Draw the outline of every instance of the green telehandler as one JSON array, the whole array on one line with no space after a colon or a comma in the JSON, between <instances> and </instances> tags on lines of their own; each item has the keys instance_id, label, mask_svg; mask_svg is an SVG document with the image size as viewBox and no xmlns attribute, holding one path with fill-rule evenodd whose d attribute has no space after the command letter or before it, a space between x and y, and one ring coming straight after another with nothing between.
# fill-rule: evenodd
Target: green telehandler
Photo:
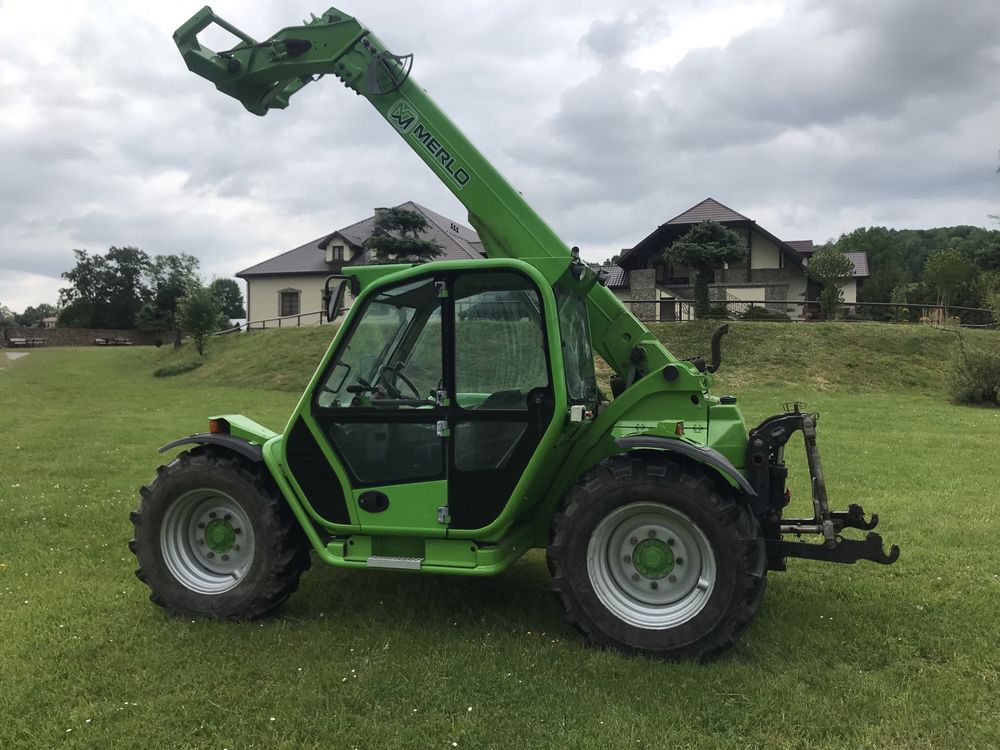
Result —
<instances>
[{"instance_id":1,"label":"green telehandler","mask_svg":"<svg viewBox=\"0 0 1000 750\"><path fill-rule=\"evenodd\" d=\"M340 316L348 288L355 299L281 434L238 414L211 417L208 432L173 440L160 451L188 445L142 489L131 546L154 602L181 615L243 621L275 609L295 590L312 557L339 567L483 576L498 574L532 548L544 548L555 591L570 621L591 645L678 659L707 659L735 645L757 614L769 570L783 570L790 556L848 564L863 559L889 565L899 557L897 546L887 553L860 505L830 510L816 440L816 416L793 405L748 431L734 397L710 395L711 376L720 366L723 325L712 337L710 358L676 359L604 284L604 279L563 242L410 77L413 57L393 54L366 26L335 8L259 42L204 7L173 35L188 67L259 116L287 106L293 93L329 73L367 100L467 208L487 256L483 260L359 266L327 279L324 300L328 319ZM812 518L782 518L788 502L784 447L797 431L802 433L812 484ZM198 35L214 23L240 39L232 50L215 52L198 43ZM594 351L614 369L610 402L599 392L595 378ZM843 536L847 528L868 531L863 540Z\"/></svg>"}]
</instances>

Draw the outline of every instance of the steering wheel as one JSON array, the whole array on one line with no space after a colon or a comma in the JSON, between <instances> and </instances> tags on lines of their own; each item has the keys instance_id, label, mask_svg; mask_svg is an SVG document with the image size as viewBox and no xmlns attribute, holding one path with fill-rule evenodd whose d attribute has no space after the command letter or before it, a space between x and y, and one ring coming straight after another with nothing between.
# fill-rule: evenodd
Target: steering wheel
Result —
<instances>
[{"instance_id":1,"label":"steering wheel","mask_svg":"<svg viewBox=\"0 0 1000 750\"><path fill-rule=\"evenodd\" d=\"M400 380L408 387L412 394L412 398L418 400L422 400L419 392L415 385L397 368L395 368L390 365L385 365L380 368L378 375L378 382L389 396L394 399L402 399L407 397L396 387L396 383L390 380L387 376L387 372L392 372L394 376Z\"/></svg>"}]
</instances>

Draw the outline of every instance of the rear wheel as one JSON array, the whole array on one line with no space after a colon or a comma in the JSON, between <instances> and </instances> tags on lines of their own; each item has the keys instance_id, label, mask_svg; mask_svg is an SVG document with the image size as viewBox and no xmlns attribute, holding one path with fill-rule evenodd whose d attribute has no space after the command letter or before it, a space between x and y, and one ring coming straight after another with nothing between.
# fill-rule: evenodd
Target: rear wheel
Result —
<instances>
[{"instance_id":1,"label":"rear wheel","mask_svg":"<svg viewBox=\"0 0 1000 750\"><path fill-rule=\"evenodd\" d=\"M280 605L297 587L299 578L309 565L308 546L301 528L271 482L238 458L201 448L179 456L168 465L159 468L155 482L141 490L142 500L138 511L132 514L136 536L129 545L140 563L136 575L151 588L151 600L176 614L234 620L252 619Z\"/></svg>"},{"instance_id":2,"label":"rear wheel","mask_svg":"<svg viewBox=\"0 0 1000 750\"><path fill-rule=\"evenodd\" d=\"M754 618L766 585L765 549L752 516L707 471L660 458L613 457L583 478L568 494L561 511L554 518L547 555L555 589L565 607L569 621L581 631L591 645L648 653L674 659L707 659L734 645Z\"/></svg>"}]
</instances>

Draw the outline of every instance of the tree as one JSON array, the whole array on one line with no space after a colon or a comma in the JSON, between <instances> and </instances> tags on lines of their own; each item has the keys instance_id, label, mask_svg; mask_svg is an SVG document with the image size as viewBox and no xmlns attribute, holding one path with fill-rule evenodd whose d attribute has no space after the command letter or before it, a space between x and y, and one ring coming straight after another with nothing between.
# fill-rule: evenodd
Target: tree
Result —
<instances>
[{"instance_id":1,"label":"tree","mask_svg":"<svg viewBox=\"0 0 1000 750\"><path fill-rule=\"evenodd\" d=\"M59 319L62 324L75 327L133 329L139 311L150 296L145 281L151 267L149 256L137 248L128 246L123 247L111 247L106 255L89 255L85 250L74 250L76 261L74 268L61 274L71 285L60 290L60 302L63 309Z\"/></svg>"},{"instance_id":2,"label":"tree","mask_svg":"<svg viewBox=\"0 0 1000 750\"><path fill-rule=\"evenodd\" d=\"M961 287L972 279L975 274L975 269L971 262L960 252L954 249L938 250L929 257L924 267L923 281L936 291L938 305L944 307L947 315L947 307Z\"/></svg>"},{"instance_id":3,"label":"tree","mask_svg":"<svg viewBox=\"0 0 1000 750\"><path fill-rule=\"evenodd\" d=\"M834 319L838 307L843 301L842 289L852 277L854 272L853 263L843 252L830 248L816 251L808 261L807 274L823 286L820 296L820 303L822 312L827 319Z\"/></svg>"},{"instance_id":4,"label":"tree","mask_svg":"<svg viewBox=\"0 0 1000 750\"><path fill-rule=\"evenodd\" d=\"M186 296L179 301L178 310L178 320L181 327L193 337L199 355L203 355L205 342L208 336L217 330L219 321L222 311L220 304L209 288L196 283L190 287Z\"/></svg>"},{"instance_id":5,"label":"tree","mask_svg":"<svg viewBox=\"0 0 1000 750\"><path fill-rule=\"evenodd\" d=\"M29 306L21 315L14 315L14 319L17 324L24 327L31 327L40 326L44 318L58 316L58 309L54 306L47 303L42 303L35 307Z\"/></svg>"},{"instance_id":6,"label":"tree","mask_svg":"<svg viewBox=\"0 0 1000 750\"><path fill-rule=\"evenodd\" d=\"M156 256L150 265L150 300L142 309L137 319L137 325L140 329L154 332L161 331L173 331L175 349L181 346L181 327L178 322L178 304L191 288L199 283L197 275L198 260L189 254Z\"/></svg>"},{"instance_id":7,"label":"tree","mask_svg":"<svg viewBox=\"0 0 1000 750\"><path fill-rule=\"evenodd\" d=\"M695 270L694 294L696 315L700 318L706 317L710 314L709 283L714 271L725 263L736 263L746 259L747 249L740 236L717 222L705 221L694 226L685 234L664 250L663 256L669 263L689 267Z\"/></svg>"},{"instance_id":8,"label":"tree","mask_svg":"<svg viewBox=\"0 0 1000 750\"><path fill-rule=\"evenodd\" d=\"M4 326L14 323L16 316L13 310L3 304L0 304L0 343L2 343Z\"/></svg>"},{"instance_id":9,"label":"tree","mask_svg":"<svg viewBox=\"0 0 1000 750\"><path fill-rule=\"evenodd\" d=\"M423 239L419 236L430 228L425 218L417 212L399 208L376 209L374 232L365 244L378 262L391 263L418 263L430 260L442 254L443 250L435 241Z\"/></svg>"},{"instance_id":10,"label":"tree","mask_svg":"<svg viewBox=\"0 0 1000 750\"><path fill-rule=\"evenodd\" d=\"M620 258L620 254L614 254L609 258L605 259L602 264L604 266L614 265L618 265Z\"/></svg>"},{"instance_id":11,"label":"tree","mask_svg":"<svg viewBox=\"0 0 1000 750\"><path fill-rule=\"evenodd\" d=\"M209 289L219 303L227 323L229 319L246 317L246 312L243 305L243 296L236 281L229 278L214 279L209 285Z\"/></svg>"}]
</instances>

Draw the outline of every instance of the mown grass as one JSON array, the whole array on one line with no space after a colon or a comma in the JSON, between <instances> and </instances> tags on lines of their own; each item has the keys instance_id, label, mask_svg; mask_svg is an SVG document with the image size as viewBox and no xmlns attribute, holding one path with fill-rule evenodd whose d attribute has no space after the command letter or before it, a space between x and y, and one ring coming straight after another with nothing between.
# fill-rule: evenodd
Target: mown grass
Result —
<instances>
[{"instance_id":1,"label":"mown grass","mask_svg":"<svg viewBox=\"0 0 1000 750\"><path fill-rule=\"evenodd\" d=\"M209 413L242 412L279 430L329 338L330 328L261 334L216 345L198 371L158 380L150 372L177 356L142 348L37 350L0 372L0 747L387 748L631 747L766 748L826 747L986 748L1000 746L1000 485L997 470L1000 411L952 406L940 392L943 339L927 333L906 343L894 338L921 329L895 328L874 335L896 358L864 353L831 326L737 326L727 343L726 390L737 390L750 422L774 412L777 402L802 397L821 412L820 437L832 498L841 505L858 499L883 516L882 532L904 550L895 567L837 566L793 560L789 572L774 574L759 616L739 649L712 665L667 664L584 649L549 591L543 556L532 552L501 577L482 580L314 568L277 614L257 623L234 625L170 619L148 601L126 546L138 485L149 480L161 459L155 447L175 436L203 429ZM694 327L668 328L669 345L682 356L708 348ZM805 504L801 450L792 455L796 506ZM788 353L780 339L795 333L826 342Z\"/></svg>"}]
</instances>

